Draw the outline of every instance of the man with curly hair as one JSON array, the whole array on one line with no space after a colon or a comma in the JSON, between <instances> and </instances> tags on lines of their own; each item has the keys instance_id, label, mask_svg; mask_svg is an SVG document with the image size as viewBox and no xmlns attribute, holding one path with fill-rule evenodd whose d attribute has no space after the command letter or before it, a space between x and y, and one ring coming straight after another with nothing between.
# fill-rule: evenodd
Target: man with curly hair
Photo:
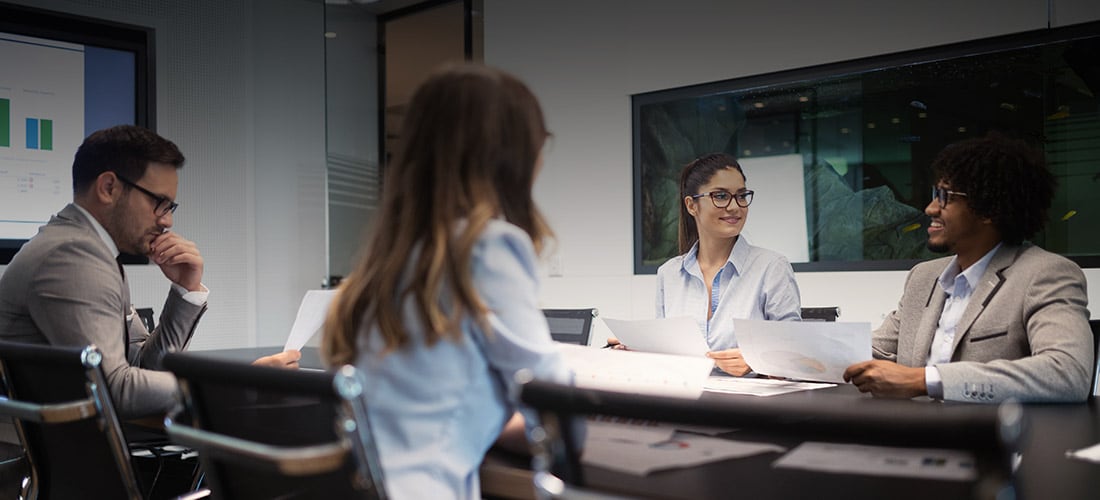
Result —
<instances>
[{"instance_id":1,"label":"man with curly hair","mask_svg":"<svg viewBox=\"0 0 1100 500\"><path fill-rule=\"evenodd\" d=\"M1086 280L1076 263L1025 241L1044 227L1056 184L1040 152L1023 141L993 132L985 137L966 140L946 147L933 162L932 199L924 211L930 218L928 248L954 255L918 264L910 271L899 305L873 334L873 360L854 364L843 375L861 390L879 397L909 398L926 395L943 400L995 403L1012 398L1027 402L1078 402L1088 398L1095 360L1088 318Z\"/></svg>"}]
</instances>

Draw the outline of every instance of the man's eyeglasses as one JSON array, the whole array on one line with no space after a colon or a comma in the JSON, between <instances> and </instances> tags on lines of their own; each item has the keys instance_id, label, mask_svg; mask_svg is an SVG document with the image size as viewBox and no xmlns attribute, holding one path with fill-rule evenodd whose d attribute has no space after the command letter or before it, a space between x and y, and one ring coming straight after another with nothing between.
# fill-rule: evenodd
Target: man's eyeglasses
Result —
<instances>
[{"instance_id":1,"label":"man's eyeglasses","mask_svg":"<svg viewBox=\"0 0 1100 500\"><path fill-rule=\"evenodd\" d=\"M162 217L170 213L174 213L179 205L168 198L150 191L144 188L132 181L122 176L115 172L115 175L120 181L150 197L155 202L154 213L157 217Z\"/></svg>"},{"instance_id":2,"label":"man's eyeglasses","mask_svg":"<svg viewBox=\"0 0 1100 500\"><path fill-rule=\"evenodd\" d=\"M727 191L713 191L700 194L692 195L691 198L698 199L705 196L709 196L716 208L724 209L728 207L732 201L736 200L737 205L741 207L746 208L750 205L753 199L754 191L749 190L746 190L735 193L731 193Z\"/></svg>"},{"instance_id":3,"label":"man's eyeglasses","mask_svg":"<svg viewBox=\"0 0 1100 500\"><path fill-rule=\"evenodd\" d=\"M950 196L959 196L964 197L968 196L967 193L952 191L945 188L941 188L937 186L932 186L932 200L939 200L939 205L941 209L945 208L950 199Z\"/></svg>"}]
</instances>

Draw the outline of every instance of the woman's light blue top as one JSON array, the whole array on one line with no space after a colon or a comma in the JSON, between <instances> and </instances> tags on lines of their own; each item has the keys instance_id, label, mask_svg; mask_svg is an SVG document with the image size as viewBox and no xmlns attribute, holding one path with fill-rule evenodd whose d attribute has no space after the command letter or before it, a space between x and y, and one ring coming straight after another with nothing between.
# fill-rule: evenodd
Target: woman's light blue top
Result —
<instances>
[{"instance_id":1,"label":"woman's light blue top","mask_svg":"<svg viewBox=\"0 0 1100 500\"><path fill-rule=\"evenodd\" d=\"M800 292L790 264L784 256L776 252L751 245L742 234L737 239L726 262L712 280L712 291L709 296L697 258L698 242L685 254L669 259L657 270L656 318L688 316L696 320L710 348L715 351L738 347L733 325L733 319L801 320ZM708 308L713 312L708 322L707 316Z\"/></svg>"},{"instance_id":2,"label":"woman's light blue top","mask_svg":"<svg viewBox=\"0 0 1100 500\"><path fill-rule=\"evenodd\" d=\"M491 332L483 332L471 317L462 322L462 341L443 340L430 347L423 342L424 331L411 299L405 301L404 320L412 341L406 348L380 356L383 344L372 324L359 336L360 354L356 363L368 379L365 391L368 413L377 442L388 493L396 499L480 498L478 469L483 457L517 407L518 393L512 378L520 369L530 369L537 378L567 383L572 379L551 339L547 323L538 303L537 261L531 240L525 232L507 222L492 220L482 233L473 250L470 267L476 292L490 311ZM535 416L524 411L529 428Z\"/></svg>"}]
</instances>

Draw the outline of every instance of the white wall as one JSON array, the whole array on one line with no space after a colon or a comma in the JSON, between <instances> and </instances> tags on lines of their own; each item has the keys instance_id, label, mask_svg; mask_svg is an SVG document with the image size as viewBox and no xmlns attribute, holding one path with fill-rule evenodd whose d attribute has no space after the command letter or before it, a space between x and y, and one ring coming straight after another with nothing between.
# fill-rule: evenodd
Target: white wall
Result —
<instances>
[{"instance_id":1,"label":"white wall","mask_svg":"<svg viewBox=\"0 0 1100 500\"><path fill-rule=\"evenodd\" d=\"M517 74L531 86L543 105L554 136L534 195L557 232L563 276L544 280L543 307L598 307L604 317L645 318L653 316L654 277L633 275L631 119L630 95L639 93L1044 28L1048 25L1048 3L1043 0L1004 0L992 12L989 2L974 0L935 0L923 2L874 2L858 0L749 2L620 0L584 1L484 0L485 61ZM900 297L905 271L883 272L801 273L797 275L805 306L840 305L843 320L878 323ZM1052 27L1100 19L1100 2L1089 0L1055 0L1050 9ZM1089 293L1094 312L1100 309L1100 269L1088 269L1085 274L1094 285ZM598 342L606 332L601 324L593 339Z\"/></svg>"},{"instance_id":2,"label":"white wall","mask_svg":"<svg viewBox=\"0 0 1100 500\"><path fill-rule=\"evenodd\" d=\"M205 282L212 291L208 310L192 340L192 349L282 344L305 289L317 287L325 272L323 2L312 0L14 0L25 5L156 28L158 132L178 144L188 160L181 173L174 230L197 243L205 259ZM154 307L159 314L169 285L155 266L130 266L127 271L135 304Z\"/></svg>"}]
</instances>

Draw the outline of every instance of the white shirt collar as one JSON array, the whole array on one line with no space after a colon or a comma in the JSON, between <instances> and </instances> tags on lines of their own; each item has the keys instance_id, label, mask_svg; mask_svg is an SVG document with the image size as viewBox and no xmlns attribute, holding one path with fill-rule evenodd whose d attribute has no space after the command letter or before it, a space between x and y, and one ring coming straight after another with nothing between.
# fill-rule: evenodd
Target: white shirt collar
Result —
<instances>
[{"instance_id":1,"label":"white shirt collar","mask_svg":"<svg viewBox=\"0 0 1100 500\"><path fill-rule=\"evenodd\" d=\"M90 222L96 232L104 242L116 259L120 253L113 239L105 229L92 214L85 209L85 208L74 202L73 204Z\"/></svg>"},{"instance_id":2,"label":"white shirt collar","mask_svg":"<svg viewBox=\"0 0 1100 500\"><path fill-rule=\"evenodd\" d=\"M957 260L957 256L952 257L951 261L941 275L939 281L942 288L949 293L952 293L956 279L960 275L965 279L970 290L974 289L976 284L980 281L992 259L993 255L1000 249L1003 243L999 243L980 259L965 270L960 271Z\"/></svg>"}]
</instances>

